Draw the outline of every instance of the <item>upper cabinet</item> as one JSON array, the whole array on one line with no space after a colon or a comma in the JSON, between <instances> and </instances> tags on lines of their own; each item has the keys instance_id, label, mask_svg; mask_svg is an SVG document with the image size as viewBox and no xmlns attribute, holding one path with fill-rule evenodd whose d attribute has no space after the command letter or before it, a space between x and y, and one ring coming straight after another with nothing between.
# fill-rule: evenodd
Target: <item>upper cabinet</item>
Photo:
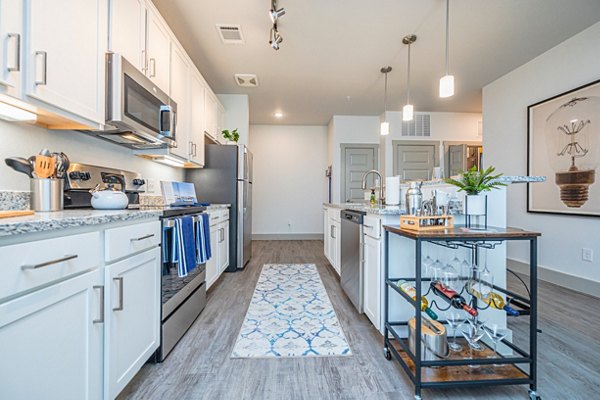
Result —
<instances>
[{"instance_id":1,"label":"upper cabinet","mask_svg":"<svg viewBox=\"0 0 600 400\"><path fill-rule=\"evenodd\" d=\"M154 7L149 5L144 0L111 0L111 23L110 50L123 56L134 65L166 93L170 93L169 86L170 51L171 39L168 27Z\"/></svg>"},{"instance_id":2,"label":"upper cabinet","mask_svg":"<svg viewBox=\"0 0 600 400\"><path fill-rule=\"evenodd\" d=\"M171 48L170 85L171 91L170 96L177 104L177 147L171 149L171 153L186 160L193 152L193 147L189 138L191 117L190 100L190 69L185 52L177 46L173 45Z\"/></svg>"},{"instance_id":3,"label":"upper cabinet","mask_svg":"<svg viewBox=\"0 0 600 400\"><path fill-rule=\"evenodd\" d=\"M205 133L215 140L219 139L218 138L217 132L218 126L218 112L217 99L208 89L205 93L205 120L204 129Z\"/></svg>"},{"instance_id":4,"label":"upper cabinet","mask_svg":"<svg viewBox=\"0 0 600 400\"><path fill-rule=\"evenodd\" d=\"M204 109L204 97L207 90L199 73L195 69L191 76L191 97L190 101L191 111L190 137L189 138L192 148L191 157L190 161L197 165L204 166L205 162L204 143L204 133L203 128L205 116Z\"/></svg>"},{"instance_id":5,"label":"upper cabinet","mask_svg":"<svg viewBox=\"0 0 600 400\"><path fill-rule=\"evenodd\" d=\"M22 68L22 39L23 35L22 16L22 0L0 0L0 92L17 98L20 94L20 79Z\"/></svg>"},{"instance_id":6,"label":"upper cabinet","mask_svg":"<svg viewBox=\"0 0 600 400\"><path fill-rule=\"evenodd\" d=\"M25 72L23 92L21 98L32 105L81 121L96 123L104 123L105 67L105 58L108 21L108 0L75 1L71 0L24 0L23 7L19 9L24 12L25 28L21 39L14 36L4 36L3 45L14 46L19 42L24 45L22 59ZM6 5L14 13L14 0L10 6L2 0L3 9ZM15 59L14 53L9 58Z\"/></svg>"}]
</instances>

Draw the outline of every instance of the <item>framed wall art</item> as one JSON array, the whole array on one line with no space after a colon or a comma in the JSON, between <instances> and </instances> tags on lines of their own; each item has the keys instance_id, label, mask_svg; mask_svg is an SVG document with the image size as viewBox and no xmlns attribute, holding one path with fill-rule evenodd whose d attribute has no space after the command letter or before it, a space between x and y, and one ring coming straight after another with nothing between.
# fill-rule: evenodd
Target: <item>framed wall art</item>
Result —
<instances>
[{"instance_id":1,"label":"framed wall art","mask_svg":"<svg viewBox=\"0 0 600 400\"><path fill-rule=\"evenodd\" d=\"M546 176L546 182L529 184L527 196L528 212L560 214L600 217L600 80L596 81L529 106L528 111L528 174Z\"/></svg>"}]
</instances>

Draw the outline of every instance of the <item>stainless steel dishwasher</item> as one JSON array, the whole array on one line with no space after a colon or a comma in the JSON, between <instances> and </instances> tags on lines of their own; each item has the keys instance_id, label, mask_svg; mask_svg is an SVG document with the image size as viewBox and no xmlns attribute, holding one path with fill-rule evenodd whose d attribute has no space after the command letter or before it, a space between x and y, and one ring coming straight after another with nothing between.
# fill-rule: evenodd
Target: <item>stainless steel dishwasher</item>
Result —
<instances>
[{"instance_id":1,"label":"stainless steel dishwasher","mask_svg":"<svg viewBox=\"0 0 600 400\"><path fill-rule=\"evenodd\" d=\"M362 248L361 244L363 217L367 213L353 210L343 210L341 213L341 269L340 276L341 286L356 308L359 313L363 313L363 275Z\"/></svg>"}]
</instances>

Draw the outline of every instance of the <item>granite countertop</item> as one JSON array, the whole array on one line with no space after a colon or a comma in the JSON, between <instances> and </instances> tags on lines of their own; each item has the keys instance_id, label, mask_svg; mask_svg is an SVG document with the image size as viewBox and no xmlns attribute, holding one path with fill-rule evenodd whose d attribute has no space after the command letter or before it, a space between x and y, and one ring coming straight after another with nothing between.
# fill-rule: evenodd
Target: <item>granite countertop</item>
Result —
<instances>
[{"instance_id":1,"label":"granite countertop","mask_svg":"<svg viewBox=\"0 0 600 400\"><path fill-rule=\"evenodd\" d=\"M372 207L367 203L323 203L324 206L341 209L348 209L366 212L367 214L382 215L401 215L406 213L401 206L378 206Z\"/></svg>"},{"instance_id":2,"label":"granite countertop","mask_svg":"<svg viewBox=\"0 0 600 400\"><path fill-rule=\"evenodd\" d=\"M528 183L545 182L547 177L543 176L502 176L496 181L508 184L519 183ZM422 181L423 186L442 185L450 185L442 179L433 179L435 180ZM399 185L402 187L408 187L411 182L404 182ZM420 182L419 180L415 182Z\"/></svg>"},{"instance_id":3,"label":"granite countertop","mask_svg":"<svg viewBox=\"0 0 600 400\"><path fill-rule=\"evenodd\" d=\"M0 237L39 232L51 231L69 228L118 222L139 220L146 219L158 219L161 215L163 211L155 210L98 210L86 209L84 210L65 210L57 212L38 212L33 215L27 216L0 219Z\"/></svg>"},{"instance_id":4,"label":"granite countertop","mask_svg":"<svg viewBox=\"0 0 600 400\"><path fill-rule=\"evenodd\" d=\"M205 208L208 210L226 209L231 207L231 204L211 204Z\"/></svg>"}]
</instances>

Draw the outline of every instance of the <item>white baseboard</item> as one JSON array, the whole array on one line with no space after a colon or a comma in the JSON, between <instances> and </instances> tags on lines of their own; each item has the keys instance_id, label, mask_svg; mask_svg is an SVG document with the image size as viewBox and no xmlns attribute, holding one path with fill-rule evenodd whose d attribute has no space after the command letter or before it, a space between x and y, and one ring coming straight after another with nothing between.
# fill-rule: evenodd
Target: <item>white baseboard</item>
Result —
<instances>
[{"instance_id":1,"label":"white baseboard","mask_svg":"<svg viewBox=\"0 0 600 400\"><path fill-rule=\"evenodd\" d=\"M597 297L600 292L600 282L594 281L543 267L538 265L538 279L563 287L592 296ZM514 271L522 274L529 275L529 264L513 259L507 259L507 266Z\"/></svg>"},{"instance_id":2,"label":"white baseboard","mask_svg":"<svg viewBox=\"0 0 600 400\"><path fill-rule=\"evenodd\" d=\"M323 233L275 233L273 234L253 234L252 237L253 240L315 240L323 240Z\"/></svg>"}]
</instances>

